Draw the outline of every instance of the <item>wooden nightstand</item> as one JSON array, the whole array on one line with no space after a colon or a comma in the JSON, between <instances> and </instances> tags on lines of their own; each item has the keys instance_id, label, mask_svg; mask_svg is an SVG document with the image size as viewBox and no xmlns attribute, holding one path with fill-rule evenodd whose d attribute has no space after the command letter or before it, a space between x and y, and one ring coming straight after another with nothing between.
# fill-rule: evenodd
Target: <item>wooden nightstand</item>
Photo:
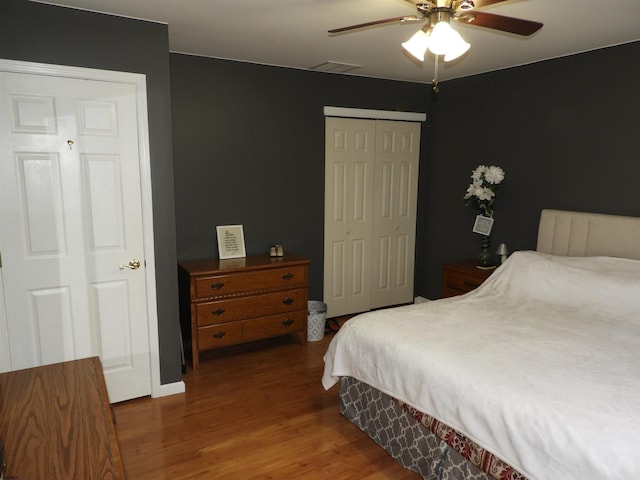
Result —
<instances>
[{"instance_id":1,"label":"wooden nightstand","mask_svg":"<svg viewBox=\"0 0 640 480\"><path fill-rule=\"evenodd\" d=\"M466 293L476 288L481 284L495 271L495 267L487 269L478 268L476 260L471 259L463 261L448 263L443 266L443 275L442 298L450 297Z\"/></svg>"}]
</instances>

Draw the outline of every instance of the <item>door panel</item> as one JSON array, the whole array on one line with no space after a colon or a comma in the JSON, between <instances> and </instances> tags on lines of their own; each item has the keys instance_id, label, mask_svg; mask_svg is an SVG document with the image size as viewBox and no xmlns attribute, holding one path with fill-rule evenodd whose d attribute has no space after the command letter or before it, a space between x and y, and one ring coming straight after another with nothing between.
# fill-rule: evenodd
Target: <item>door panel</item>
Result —
<instances>
[{"instance_id":1,"label":"door panel","mask_svg":"<svg viewBox=\"0 0 640 480\"><path fill-rule=\"evenodd\" d=\"M81 164L83 168L83 178L84 194L87 204L86 218L89 247L90 251L95 252L101 250L122 248L124 244L123 231L122 205L121 205L123 194L120 179L120 157L112 155L81 155Z\"/></svg>"},{"instance_id":2,"label":"door panel","mask_svg":"<svg viewBox=\"0 0 640 480\"><path fill-rule=\"evenodd\" d=\"M59 160L58 154L16 153L15 158L18 178L16 183L18 201L13 207L20 209L18 216L22 221L22 227L20 231L24 236L24 243L25 255L29 258L34 259L41 255L65 255L67 241L63 224L62 201Z\"/></svg>"},{"instance_id":3,"label":"door panel","mask_svg":"<svg viewBox=\"0 0 640 480\"><path fill-rule=\"evenodd\" d=\"M146 281L145 276L136 88L134 84L4 72L0 74L0 136L0 216L0 242L2 249L6 331L10 348L10 370L96 355L101 357L111 402L149 394L151 389ZM142 260L142 268L135 270L120 267L135 258Z\"/></svg>"},{"instance_id":4,"label":"door panel","mask_svg":"<svg viewBox=\"0 0 640 480\"><path fill-rule=\"evenodd\" d=\"M414 283L416 216L420 136L420 124L411 122L385 121L379 120L376 124L376 168L374 206L373 236L375 248L372 267L373 277L378 280L372 284L371 303L372 308L412 302Z\"/></svg>"},{"instance_id":5,"label":"door panel","mask_svg":"<svg viewBox=\"0 0 640 480\"><path fill-rule=\"evenodd\" d=\"M368 120L355 121L351 119L326 118L325 207L325 250L324 289L328 316L335 316L368 309L371 274L371 264L369 260L371 248L372 193L374 173L375 122Z\"/></svg>"}]
</instances>

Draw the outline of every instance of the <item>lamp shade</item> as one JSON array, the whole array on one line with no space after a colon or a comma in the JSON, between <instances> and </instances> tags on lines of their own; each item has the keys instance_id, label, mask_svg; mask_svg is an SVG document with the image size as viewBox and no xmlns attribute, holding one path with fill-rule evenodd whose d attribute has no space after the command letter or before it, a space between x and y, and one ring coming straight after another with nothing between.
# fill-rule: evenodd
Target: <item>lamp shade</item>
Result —
<instances>
[{"instance_id":1,"label":"lamp shade","mask_svg":"<svg viewBox=\"0 0 640 480\"><path fill-rule=\"evenodd\" d=\"M424 61L424 56L429 45L430 41L430 35L426 33L421 29L416 32L408 41L402 43L402 47L409 53L420 61Z\"/></svg>"},{"instance_id":2,"label":"lamp shade","mask_svg":"<svg viewBox=\"0 0 640 480\"><path fill-rule=\"evenodd\" d=\"M445 55L447 52L452 39L455 32L451 27L447 21L440 21L431 29L430 41L428 47L430 51L436 55Z\"/></svg>"},{"instance_id":3,"label":"lamp shade","mask_svg":"<svg viewBox=\"0 0 640 480\"><path fill-rule=\"evenodd\" d=\"M496 252L501 258L501 264L503 264L507 259L509 252L507 247L505 243L500 243Z\"/></svg>"},{"instance_id":4,"label":"lamp shade","mask_svg":"<svg viewBox=\"0 0 640 480\"><path fill-rule=\"evenodd\" d=\"M436 23L432 30L428 47L430 51L436 55L444 55L444 61L450 61L455 59L464 54L470 48L470 44L467 43L456 30L451 27L447 20Z\"/></svg>"},{"instance_id":5,"label":"lamp shade","mask_svg":"<svg viewBox=\"0 0 640 480\"><path fill-rule=\"evenodd\" d=\"M446 62L454 60L462 55L468 51L471 45L465 41L459 34L459 33L452 29L452 31L455 35L452 37L450 45L447 51L444 56L444 61Z\"/></svg>"}]
</instances>

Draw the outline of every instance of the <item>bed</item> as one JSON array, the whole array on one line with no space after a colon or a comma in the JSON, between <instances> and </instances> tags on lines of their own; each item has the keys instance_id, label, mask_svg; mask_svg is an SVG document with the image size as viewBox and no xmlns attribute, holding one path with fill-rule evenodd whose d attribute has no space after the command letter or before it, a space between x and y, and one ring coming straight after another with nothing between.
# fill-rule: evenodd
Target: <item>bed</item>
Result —
<instances>
[{"instance_id":1,"label":"bed","mask_svg":"<svg viewBox=\"0 0 640 480\"><path fill-rule=\"evenodd\" d=\"M541 212L536 251L515 252L484 284L470 293L457 297L365 313L346 322L330 343L324 358L323 386L327 389L340 384L340 411L406 467L431 480L490 480L494 479L569 480L607 480L640 478L640 256L640 218L550 210Z\"/></svg>"}]
</instances>

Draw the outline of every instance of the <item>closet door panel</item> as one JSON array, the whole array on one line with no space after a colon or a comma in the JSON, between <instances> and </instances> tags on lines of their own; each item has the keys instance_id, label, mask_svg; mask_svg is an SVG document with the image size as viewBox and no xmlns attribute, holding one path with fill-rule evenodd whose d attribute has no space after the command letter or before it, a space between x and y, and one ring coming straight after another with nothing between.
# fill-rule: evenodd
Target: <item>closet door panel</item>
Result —
<instances>
[{"instance_id":1,"label":"closet door panel","mask_svg":"<svg viewBox=\"0 0 640 480\"><path fill-rule=\"evenodd\" d=\"M372 256L373 278L378 279L372 286L370 309L374 308L412 302L415 259L415 243L420 131L420 124L410 122L376 121L376 144L373 225L373 244L376 248Z\"/></svg>"},{"instance_id":2,"label":"closet door panel","mask_svg":"<svg viewBox=\"0 0 640 480\"><path fill-rule=\"evenodd\" d=\"M324 299L328 307L328 317L369 310L370 299L371 263L369 260L372 249L371 244L374 172L375 136L375 121L337 118L326 118L325 165L325 227L324 250Z\"/></svg>"}]
</instances>

